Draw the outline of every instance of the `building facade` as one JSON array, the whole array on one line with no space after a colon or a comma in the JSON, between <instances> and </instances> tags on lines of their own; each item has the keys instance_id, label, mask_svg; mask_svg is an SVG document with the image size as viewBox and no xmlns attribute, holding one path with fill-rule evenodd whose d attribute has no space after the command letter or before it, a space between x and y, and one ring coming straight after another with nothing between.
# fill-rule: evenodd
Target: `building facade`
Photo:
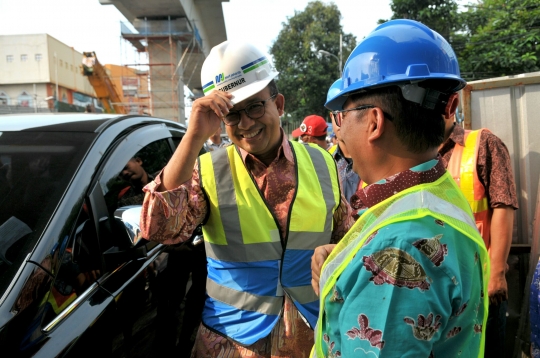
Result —
<instances>
[{"instance_id":1,"label":"building facade","mask_svg":"<svg viewBox=\"0 0 540 358\"><path fill-rule=\"evenodd\" d=\"M98 111L100 107L95 98L94 90L81 71L82 54L47 34L35 34L31 35L0 35L0 113L51 111L83 111L89 105Z\"/></svg>"}]
</instances>

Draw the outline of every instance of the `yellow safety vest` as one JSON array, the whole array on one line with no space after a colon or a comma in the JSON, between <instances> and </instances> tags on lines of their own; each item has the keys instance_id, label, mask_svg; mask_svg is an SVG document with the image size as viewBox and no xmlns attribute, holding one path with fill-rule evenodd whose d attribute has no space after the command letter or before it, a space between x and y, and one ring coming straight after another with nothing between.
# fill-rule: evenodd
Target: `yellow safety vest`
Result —
<instances>
[{"instance_id":1,"label":"yellow safety vest","mask_svg":"<svg viewBox=\"0 0 540 358\"><path fill-rule=\"evenodd\" d=\"M482 131L490 131L486 129L471 131L465 131L464 142L464 146L456 143L448 164L448 170L465 196L471 208L474 215L477 227L481 234L488 249L490 248L490 230L492 211L488 204L488 200L485 188L479 179L477 169L477 162L479 146Z\"/></svg>"},{"instance_id":2,"label":"yellow safety vest","mask_svg":"<svg viewBox=\"0 0 540 358\"><path fill-rule=\"evenodd\" d=\"M335 162L329 154L317 146L291 142L296 164L297 187L290 208L286 236L282 242L277 221L244 163L236 146L232 146L203 155L199 159L202 188L207 195L209 214L207 222L202 226L208 263L207 298L203 319L204 324L243 344L250 344L268 335L278 319L283 306L284 293L289 295L300 312L313 327L316 321L319 307L318 298L312 290L310 262L315 247L329 243L333 227L333 214L340 202L339 181Z\"/></svg>"},{"instance_id":3,"label":"yellow safety vest","mask_svg":"<svg viewBox=\"0 0 540 358\"><path fill-rule=\"evenodd\" d=\"M361 216L345 236L332 251L322 267L320 281L320 312L315 333L315 343L311 357L324 357L322 330L325 298L330 294L339 277L370 235L381 228L396 222L411 220L430 215L447 223L468 238L476 243L480 249L480 259L483 270L483 292L487 292L487 287L489 279L489 261L487 251L473 221L471 211L469 207L449 173L447 171L442 177L432 183L417 185L398 193L370 208ZM488 294L484 294L484 315L483 328L487 322L489 301ZM481 337L479 357L484 357L485 328Z\"/></svg>"}]
</instances>

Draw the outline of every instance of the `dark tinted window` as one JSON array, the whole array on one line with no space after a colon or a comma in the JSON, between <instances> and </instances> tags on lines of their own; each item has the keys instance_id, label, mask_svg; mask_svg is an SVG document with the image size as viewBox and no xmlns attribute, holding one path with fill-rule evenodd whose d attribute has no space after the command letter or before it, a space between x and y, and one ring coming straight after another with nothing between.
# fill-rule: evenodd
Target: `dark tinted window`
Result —
<instances>
[{"instance_id":1,"label":"dark tinted window","mask_svg":"<svg viewBox=\"0 0 540 358\"><path fill-rule=\"evenodd\" d=\"M95 136L93 133L25 132L0 132L0 295L3 294L21 263L37 242L86 152Z\"/></svg>"},{"instance_id":2,"label":"dark tinted window","mask_svg":"<svg viewBox=\"0 0 540 358\"><path fill-rule=\"evenodd\" d=\"M57 267L57 273L46 300L42 300L42 304L46 305L44 312L43 322L48 323L65 309L78 297L96 281L102 274L101 270L102 266L100 250L98 246L98 239L94 224L92 222L88 210L88 206L84 203L77 221L72 235L66 237L55 245L51 253L51 258L53 263L53 267Z\"/></svg>"},{"instance_id":3,"label":"dark tinted window","mask_svg":"<svg viewBox=\"0 0 540 358\"><path fill-rule=\"evenodd\" d=\"M164 139L151 143L142 149L132 154L132 158L127 163L117 163L116 171L111 171L114 176L106 178L107 186L107 193L105 196L110 213L113 213L116 208L129 205L139 205L143 203L144 195L142 188L156 176L167 163L172 154L168 141Z\"/></svg>"}]
</instances>

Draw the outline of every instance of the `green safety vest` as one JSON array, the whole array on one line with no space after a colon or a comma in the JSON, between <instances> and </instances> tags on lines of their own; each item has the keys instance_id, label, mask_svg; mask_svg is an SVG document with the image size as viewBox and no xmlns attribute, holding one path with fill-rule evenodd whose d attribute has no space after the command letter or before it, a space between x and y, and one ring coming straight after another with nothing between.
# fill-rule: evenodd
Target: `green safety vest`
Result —
<instances>
[{"instance_id":1,"label":"green safety vest","mask_svg":"<svg viewBox=\"0 0 540 358\"><path fill-rule=\"evenodd\" d=\"M412 220L427 216L431 216L447 223L466 237L476 243L480 249L480 259L483 270L483 292L487 293L487 287L489 279L489 260L487 251L475 224L471 209L450 174L446 172L443 176L433 183L417 185L398 193L370 208L362 214L355 224L333 250L326 260L321 270L320 283L321 290L320 299L320 313L315 331L315 343L311 357L325 357L323 348L322 329L325 298L332 293L332 290L341 274L352 260L369 236L381 228L396 222ZM484 316L483 327L485 327L488 315L489 298L485 293L484 298ZM479 357L484 357L485 329L482 329Z\"/></svg>"}]
</instances>

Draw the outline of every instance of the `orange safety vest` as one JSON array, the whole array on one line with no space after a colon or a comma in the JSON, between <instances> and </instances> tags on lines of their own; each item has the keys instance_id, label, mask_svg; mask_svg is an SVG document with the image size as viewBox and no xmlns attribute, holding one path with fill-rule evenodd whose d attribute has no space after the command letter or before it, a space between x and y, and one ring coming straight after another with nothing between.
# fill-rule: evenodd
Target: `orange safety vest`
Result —
<instances>
[{"instance_id":1,"label":"orange safety vest","mask_svg":"<svg viewBox=\"0 0 540 358\"><path fill-rule=\"evenodd\" d=\"M447 169L462 191L470 205L475 218L476 224L488 250L490 247L490 227L492 214L492 210L489 206L485 188L479 179L477 169L477 162L479 146L482 131L490 131L486 129L473 130L466 130L464 137L464 147L456 142L453 152L449 161Z\"/></svg>"}]
</instances>

